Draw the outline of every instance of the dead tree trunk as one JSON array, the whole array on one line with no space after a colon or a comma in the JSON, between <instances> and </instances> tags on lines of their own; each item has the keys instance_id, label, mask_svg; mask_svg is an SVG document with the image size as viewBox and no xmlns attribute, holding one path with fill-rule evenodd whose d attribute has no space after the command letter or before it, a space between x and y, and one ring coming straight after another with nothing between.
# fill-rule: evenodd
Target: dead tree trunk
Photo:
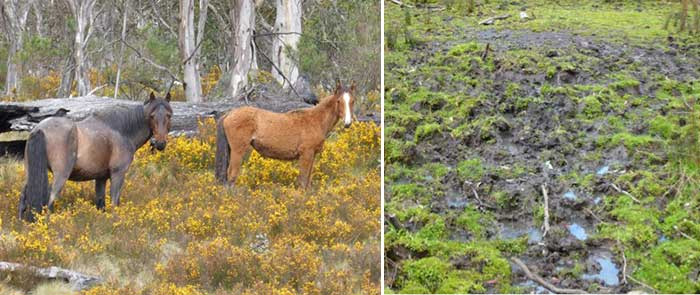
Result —
<instances>
[{"instance_id":1,"label":"dead tree trunk","mask_svg":"<svg viewBox=\"0 0 700 295\"><path fill-rule=\"evenodd\" d=\"M255 61L255 46L253 40L253 31L255 27L255 5L252 0L234 0L231 12L231 20L233 35L232 42L233 54L232 58L233 64L230 89L232 97L237 95L243 91L248 84L248 74L251 69L256 68Z\"/></svg>"},{"instance_id":2,"label":"dead tree trunk","mask_svg":"<svg viewBox=\"0 0 700 295\"><path fill-rule=\"evenodd\" d=\"M119 52L119 58L117 66L117 73L114 91L114 98L116 99L118 95L119 91L120 82L121 76L121 71L124 52L124 48L125 46L123 42L122 43ZM129 1L125 1L122 21L121 40L126 40L126 28L128 13L129 5Z\"/></svg>"},{"instance_id":3,"label":"dead tree trunk","mask_svg":"<svg viewBox=\"0 0 700 295\"><path fill-rule=\"evenodd\" d=\"M201 83L201 79L199 73L199 59L197 39L195 32L194 15L195 9L194 0L181 0L180 3L179 47L184 69L184 75L183 79L186 100L190 102L202 102ZM199 35L204 33L200 30ZM206 11L206 5L203 9ZM201 29L203 29L203 23ZM206 12L204 14L206 17Z\"/></svg>"},{"instance_id":4,"label":"dead tree trunk","mask_svg":"<svg viewBox=\"0 0 700 295\"><path fill-rule=\"evenodd\" d=\"M74 55L75 75L75 80L77 84L77 91L79 96L86 96L91 90L91 85L89 77L89 67L87 53L87 48L88 42L93 32L93 22L95 18L95 10L96 0L66 0L76 21L76 28L73 51Z\"/></svg>"},{"instance_id":5,"label":"dead tree trunk","mask_svg":"<svg viewBox=\"0 0 700 295\"><path fill-rule=\"evenodd\" d=\"M284 75L291 84L297 79L299 74L297 62L295 56L297 51L297 47L302 29L302 13L301 0L276 0L276 18L274 26L275 32L280 34L274 37L272 47L272 62L277 65L281 73L275 70L272 71L274 78L279 82L286 87L292 86L285 82Z\"/></svg>"},{"instance_id":6,"label":"dead tree trunk","mask_svg":"<svg viewBox=\"0 0 700 295\"><path fill-rule=\"evenodd\" d=\"M2 10L4 13L4 17L9 21L7 22L8 28L7 36L9 43L7 62L7 71L5 85L5 94L9 96L14 92L19 91L19 69L20 67L17 55L20 51L23 45L23 35L29 10L33 1L9 0L3 0L2 5Z\"/></svg>"}]
</instances>

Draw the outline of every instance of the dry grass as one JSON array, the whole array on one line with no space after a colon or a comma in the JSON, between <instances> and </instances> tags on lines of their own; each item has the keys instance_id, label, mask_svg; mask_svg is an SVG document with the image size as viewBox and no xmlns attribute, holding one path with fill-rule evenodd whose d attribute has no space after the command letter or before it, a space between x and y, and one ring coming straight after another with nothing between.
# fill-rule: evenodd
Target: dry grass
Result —
<instances>
[{"instance_id":1,"label":"dry grass","mask_svg":"<svg viewBox=\"0 0 700 295\"><path fill-rule=\"evenodd\" d=\"M109 202L106 211L97 211L92 203L94 192L93 182L78 183L69 182L57 204L57 212L33 224L27 224L17 220L17 201L24 178L21 162L4 160L0 164L0 260L43 266L55 265L102 276L106 282L85 294L379 294L380 224L379 128L372 124L355 124L350 129L337 132L326 143L324 153L318 158L311 189L307 193L294 187L294 180L298 172L294 163L264 159L254 153L247 160L236 187L230 190L215 183L212 170L214 146L213 120L203 122L199 138L173 138L165 152L153 153L146 147L138 151L123 190L123 206L113 208ZM27 278L10 280L8 284L28 292L37 283ZM0 273L0 280L8 275Z\"/></svg>"}]
</instances>

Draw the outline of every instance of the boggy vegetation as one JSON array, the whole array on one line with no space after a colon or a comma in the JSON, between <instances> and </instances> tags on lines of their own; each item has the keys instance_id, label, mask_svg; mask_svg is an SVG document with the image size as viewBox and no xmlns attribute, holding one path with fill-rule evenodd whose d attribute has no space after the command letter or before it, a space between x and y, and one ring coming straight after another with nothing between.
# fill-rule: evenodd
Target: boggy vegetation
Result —
<instances>
[{"instance_id":1,"label":"boggy vegetation","mask_svg":"<svg viewBox=\"0 0 700 295\"><path fill-rule=\"evenodd\" d=\"M59 266L101 276L106 281L83 294L379 294L379 217L380 212L379 127L372 123L355 123L350 128L333 132L317 162L311 187L308 192L295 188L297 169L293 163L265 159L253 152L243 167L236 188L226 188L215 182L213 172L215 127L213 118L201 123L199 134L195 138L172 137L165 152L152 152L147 145L138 151L122 191L122 205L114 208L109 201L105 211L96 210L92 202L94 192L92 183L69 182L49 219L44 215L31 225L17 220L17 199L24 180L21 162L4 160L0 167L0 260L39 266ZM23 294L39 284L33 292L37 294L73 294L63 284L37 282L30 274L1 273L0 294Z\"/></svg>"},{"instance_id":2,"label":"boggy vegetation","mask_svg":"<svg viewBox=\"0 0 700 295\"><path fill-rule=\"evenodd\" d=\"M400 293L450 293L545 292L542 286L527 278L511 257L518 257L535 273L559 287L603 293L636 290L648 292L691 293L700 291L697 276L700 265L700 147L698 140L700 114L697 99L700 95L700 42L696 37L663 30L663 21L679 4L641 1L514 2L510 1L479 1L470 9L469 1L428 1L427 7L446 6L444 11L386 5L385 91L385 152L386 158L385 291ZM491 15L513 15L488 27L476 24ZM533 19L522 21L518 15L522 9ZM545 215L551 228L543 238ZM543 208L547 193L548 211Z\"/></svg>"}]
</instances>

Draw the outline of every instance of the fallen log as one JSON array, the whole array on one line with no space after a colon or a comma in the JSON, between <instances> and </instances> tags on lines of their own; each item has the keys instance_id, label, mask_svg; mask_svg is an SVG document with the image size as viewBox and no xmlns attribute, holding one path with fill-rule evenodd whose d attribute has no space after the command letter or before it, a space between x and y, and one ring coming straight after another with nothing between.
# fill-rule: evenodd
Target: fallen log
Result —
<instances>
[{"instance_id":1,"label":"fallen log","mask_svg":"<svg viewBox=\"0 0 700 295\"><path fill-rule=\"evenodd\" d=\"M490 25L494 24L496 20L502 20L511 17L511 15L509 14L503 14L505 15L501 15L488 18L479 22L479 25Z\"/></svg>"},{"instance_id":2,"label":"fallen log","mask_svg":"<svg viewBox=\"0 0 700 295\"><path fill-rule=\"evenodd\" d=\"M99 277L85 274L75 271L54 266L46 268L40 268L32 266L28 266L16 263L6 262L0 262L0 271L8 272L23 271L21 270L28 271L40 278L51 280L61 280L70 284L74 290L79 291L88 289L98 284L102 283L103 279Z\"/></svg>"},{"instance_id":3,"label":"fallen log","mask_svg":"<svg viewBox=\"0 0 700 295\"><path fill-rule=\"evenodd\" d=\"M116 105L141 104L142 102L94 96L85 96L87 97L45 99L26 102L0 102L0 133L11 131L31 131L35 125L45 118L55 116L65 116L74 120L81 120L97 110ZM192 103L184 102L171 102L173 112L171 134L187 134L197 131L199 118L215 117L233 108L244 106L252 106L276 112L285 112L296 109L312 107L313 105L299 101L280 101L260 99L249 101L240 100L217 102ZM358 121L373 121L379 125L379 118L372 114L358 115Z\"/></svg>"},{"instance_id":4,"label":"fallen log","mask_svg":"<svg viewBox=\"0 0 700 295\"><path fill-rule=\"evenodd\" d=\"M116 105L142 104L142 102L94 96L85 96L87 97L46 99L26 102L0 102L0 126L6 126L0 132L13 131L31 131L36 124L47 117L58 116L65 116L74 120L81 120L97 110ZM288 101L284 102L274 101L254 101L247 103L243 101L234 101L230 102L208 102L202 103L172 102L171 105L174 111L171 130L175 133L185 133L197 131L197 119L215 116L232 108L248 105L279 112L283 112L295 109L313 106L299 101Z\"/></svg>"}]
</instances>

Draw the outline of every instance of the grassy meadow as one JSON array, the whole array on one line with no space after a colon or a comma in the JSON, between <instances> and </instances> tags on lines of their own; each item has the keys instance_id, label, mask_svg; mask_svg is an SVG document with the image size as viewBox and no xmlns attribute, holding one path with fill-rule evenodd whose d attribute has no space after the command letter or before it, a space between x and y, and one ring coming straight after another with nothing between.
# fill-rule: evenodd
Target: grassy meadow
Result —
<instances>
[{"instance_id":1,"label":"grassy meadow","mask_svg":"<svg viewBox=\"0 0 700 295\"><path fill-rule=\"evenodd\" d=\"M306 192L294 187L298 170L295 163L264 159L253 151L246 161L235 188L226 188L215 182L213 172L215 127L213 118L201 121L199 134L193 138L171 137L165 152L152 152L147 144L137 152L122 191L122 206L112 207L108 197L106 211L98 211L93 204L94 182L67 182L54 214L39 216L37 223L27 224L17 219L18 198L24 182L23 166L20 161L3 159L0 165L0 261L8 261L41 267L57 266L100 276L104 279L103 283L80 294L97 295L114 294L193 295L216 294L380 294L380 217L379 127L371 123L354 123L350 129L337 128L326 142L323 153L317 157L311 188ZM38 281L29 274L0 273L0 293L9 295L22 294L76 294L63 283Z\"/></svg>"}]
</instances>

